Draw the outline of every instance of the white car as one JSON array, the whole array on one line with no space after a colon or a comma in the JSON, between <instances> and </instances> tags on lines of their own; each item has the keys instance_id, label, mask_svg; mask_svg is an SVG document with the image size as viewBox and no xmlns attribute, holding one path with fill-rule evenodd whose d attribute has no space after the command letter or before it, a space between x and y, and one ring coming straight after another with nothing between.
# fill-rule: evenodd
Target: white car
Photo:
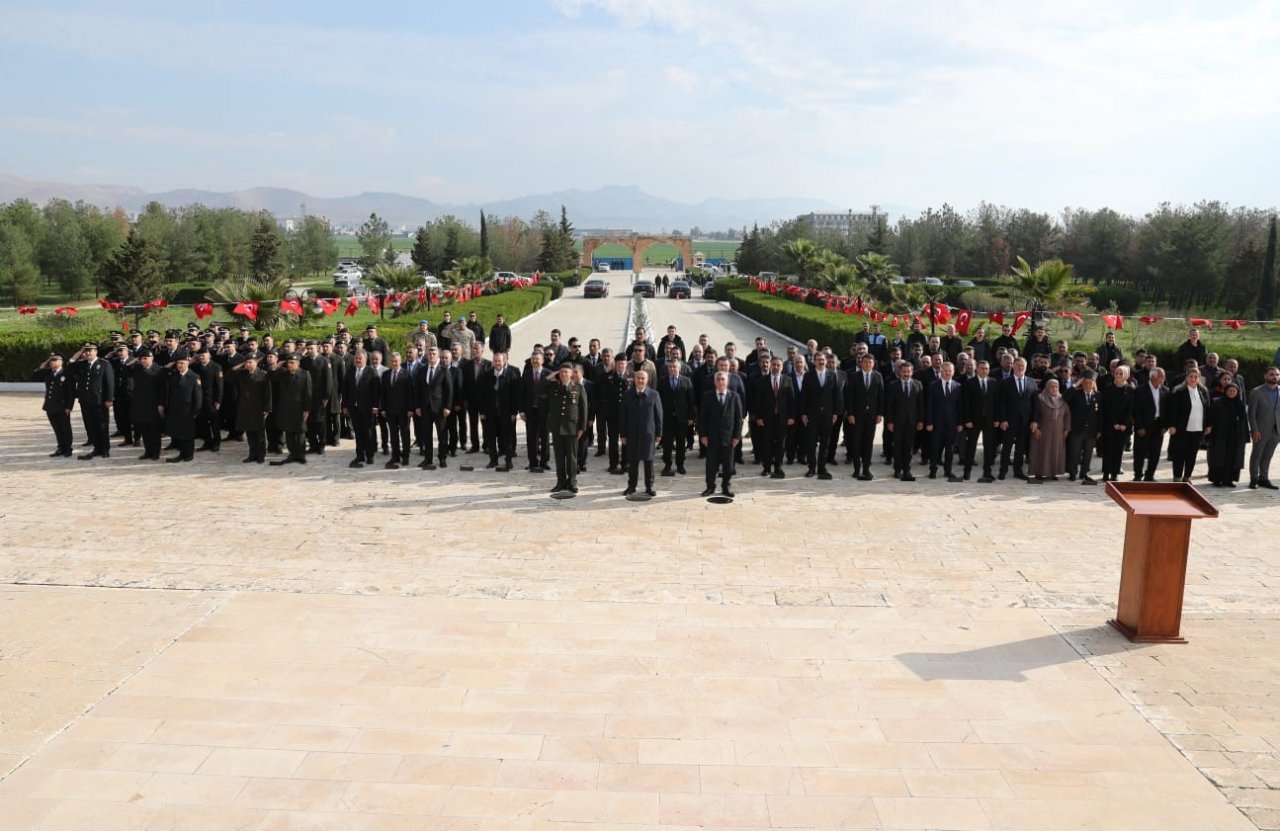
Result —
<instances>
[{"instance_id":1,"label":"white car","mask_svg":"<svg viewBox=\"0 0 1280 831\"><path fill-rule=\"evenodd\" d=\"M428 274L424 274L423 277L424 282L422 287L432 292L437 292L442 290L443 286L440 280L435 276Z\"/></svg>"},{"instance_id":2,"label":"white car","mask_svg":"<svg viewBox=\"0 0 1280 831\"><path fill-rule=\"evenodd\" d=\"M607 262L601 262L597 263L596 270L599 272L611 272L611 264Z\"/></svg>"},{"instance_id":3,"label":"white car","mask_svg":"<svg viewBox=\"0 0 1280 831\"><path fill-rule=\"evenodd\" d=\"M334 274L333 281L334 287L348 289L361 284L363 275L359 270L350 270L348 271L339 271Z\"/></svg>"},{"instance_id":4,"label":"white car","mask_svg":"<svg viewBox=\"0 0 1280 831\"><path fill-rule=\"evenodd\" d=\"M944 281L939 278L935 277L926 277L923 281L923 285L936 286L940 286L944 285Z\"/></svg>"},{"instance_id":5,"label":"white car","mask_svg":"<svg viewBox=\"0 0 1280 831\"><path fill-rule=\"evenodd\" d=\"M519 280L519 276L516 273L508 271L497 271L494 275L493 279L502 283L511 283Z\"/></svg>"}]
</instances>

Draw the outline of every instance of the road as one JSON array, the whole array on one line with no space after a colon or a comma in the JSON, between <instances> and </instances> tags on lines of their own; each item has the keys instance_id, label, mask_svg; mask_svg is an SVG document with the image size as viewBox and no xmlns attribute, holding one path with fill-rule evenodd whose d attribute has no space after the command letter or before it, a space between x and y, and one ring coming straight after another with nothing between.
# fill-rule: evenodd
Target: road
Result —
<instances>
[{"instance_id":1,"label":"road","mask_svg":"<svg viewBox=\"0 0 1280 831\"><path fill-rule=\"evenodd\" d=\"M564 342L574 335L585 343L592 337L599 337L604 347L617 349L630 341L632 332L625 332L632 286L631 272L612 272L595 275L609 280L610 295L603 299L585 299L581 287L567 289L560 301L513 326L513 353L521 364L535 343L546 343L552 328L560 328ZM728 340L738 344L740 356L749 351L756 336L763 333L759 326L712 301L702 299L700 289L696 289L691 300L676 300L660 297L646 301L652 329L649 337L655 341L665 334L667 325L674 325L686 344L691 346L705 333L720 353ZM779 342L777 337L765 333L775 352L784 351L788 341ZM644 269L642 277L653 278L670 270Z\"/></svg>"}]
</instances>

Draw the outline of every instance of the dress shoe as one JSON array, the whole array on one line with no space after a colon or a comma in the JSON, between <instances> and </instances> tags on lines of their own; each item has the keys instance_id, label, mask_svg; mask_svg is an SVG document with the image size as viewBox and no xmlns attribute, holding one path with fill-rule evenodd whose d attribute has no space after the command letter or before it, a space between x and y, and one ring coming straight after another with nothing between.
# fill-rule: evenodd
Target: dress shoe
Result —
<instances>
[{"instance_id":1,"label":"dress shoe","mask_svg":"<svg viewBox=\"0 0 1280 831\"><path fill-rule=\"evenodd\" d=\"M176 463L184 461L183 457L179 456L177 457L172 457L165 460L168 463Z\"/></svg>"},{"instance_id":2,"label":"dress shoe","mask_svg":"<svg viewBox=\"0 0 1280 831\"><path fill-rule=\"evenodd\" d=\"M1258 489L1258 483L1256 479L1251 479L1248 485L1249 489Z\"/></svg>"},{"instance_id":3,"label":"dress shoe","mask_svg":"<svg viewBox=\"0 0 1280 831\"><path fill-rule=\"evenodd\" d=\"M900 477L901 481L908 482L913 482L917 480L912 474L906 473Z\"/></svg>"},{"instance_id":4,"label":"dress shoe","mask_svg":"<svg viewBox=\"0 0 1280 831\"><path fill-rule=\"evenodd\" d=\"M770 476L770 478L775 479L785 479L785 473L780 469L774 471Z\"/></svg>"},{"instance_id":5,"label":"dress shoe","mask_svg":"<svg viewBox=\"0 0 1280 831\"><path fill-rule=\"evenodd\" d=\"M577 494L578 492L578 488L575 484L574 486L568 486L567 489L570 493Z\"/></svg>"},{"instance_id":6,"label":"dress shoe","mask_svg":"<svg viewBox=\"0 0 1280 831\"><path fill-rule=\"evenodd\" d=\"M964 480L960 477L956 476L952 474L948 474L946 477L947 482L952 483L962 483Z\"/></svg>"},{"instance_id":7,"label":"dress shoe","mask_svg":"<svg viewBox=\"0 0 1280 831\"><path fill-rule=\"evenodd\" d=\"M153 457L148 453L144 453L137 458L140 460L149 460Z\"/></svg>"},{"instance_id":8,"label":"dress shoe","mask_svg":"<svg viewBox=\"0 0 1280 831\"><path fill-rule=\"evenodd\" d=\"M242 463L253 463L259 461L253 457L247 457L242 460Z\"/></svg>"},{"instance_id":9,"label":"dress shoe","mask_svg":"<svg viewBox=\"0 0 1280 831\"><path fill-rule=\"evenodd\" d=\"M805 474L804 474L806 478L810 478L815 476L815 470L811 468L807 470Z\"/></svg>"},{"instance_id":10,"label":"dress shoe","mask_svg":"<svg viewBox=\"0 0 1280 831\"><path fill-rule=\"evenodd\" d=\"M486 469L495 469L498 467L498 463L496 460L492 460L486 464Z\"/></svg>"},{"instance_id":11,"label":"dress shoe","mask_svg":"<svg viewBox=\"0 0 1280 831\"><path fill-rule=\"evenodd\" d=\"M1029 478L1027 474L1022 471L1015 470L1014 476L1018 479L1025 481Z\"/></svg>"},{"instance_id":12,"label":"dress shoe","mask_svg":"<svg viewBox=\"0 0 1280 831\"><path fill-rule=\"evenodd\" d=\"M385 469L395 470L400 469L401 465L395 460L390 460L383 465Z\"/></svg>"},{"instance_id":13,"label":"dress shoe","mask_svg":"<svg viewBox=\"0 0 1280 831\"><path fill-rule=\"evenodd\" d=\"M1026 480L1028 484L1039 485L1044 484L1045 480L1043 477L1038 476L1034 476L1029 478Z\"/></svg>"},{"instance_id":14,"label":"dress shoe","mask_svg":"<svg viewBox=\"0 0 1280 831\"><path fill-rule=\"evenodd\" d=\"M468 455L476 454L480 452L480 448L476 447L473 447L466 451Z\"/></svg>"},{"instance_id":15,"label":"dress shoe","mask_svg":"<svg viewBox=\"0 0 1280 831\"><path fill-rule=\"evenodd\" d=\"M991 475L985 475L976 480L980 483L988 484L993 483L996 481Z\"/></svg>"},{"instance_id":16,"label":"dress shoe","mask_svg":"<svg viewBox=\"0 0 1280 831\"><path fill-rule=\"evenodd\" d=\"M857 477L859 481L872 481L874 478L873 474L869 472L865 472Z\"/></svg>"},{"instance_id":17,"label":"dress shoe","mask_svg":"<svg viewBox=\"0 0 1280 831\"><path fill-rule=\"evenodd\" d=\"M82 454L78 458L81 460L89 460L94 458L99 454L91 452L91 453Z\"/></svg>"},{"instance_id":18,"label":"dress shoe","mask_svg":"<svg viewBox=\"0 0 1280 831\"><path fill-rule=\"evenodd\" d=\"M666 477L670 477L675 475L673 469L668 466L662 468L660 475Z\"/></svg>"},{"instance_id":19,"label":"dress shoe","mask_svg":"<svg viewBox=\"0 0 1280 831\"><path fill-rule=\"evenodd\" d=\"M425 461L419 464L419 468L423 470L432 471L436 470L436 466L428 461Z\"/></svg>"},{"instance_id":20,"label":"dress shoe","mask_svg":"<svg viewBox=\"0 0 1280 831\"><path fill-rule=\"evenodd\" d=\"M734 498L736 495L732 489L728 488L723 488L721 491L721 495L730 498Z\"/></svg>"},{"instance_id":21,"label":"dress shoe","mask_svg":"<svg viewBox=\"0 0 1280 831\"><path fill-rule=\"evenodd\" d=\"M937 479L937 473L936 469L929 471L928 476L929 479Z\"/></svg>"},{"instance_id":22,"label":"dress shoe","mask_svg":"<svg viewBox=\"0 0 1280 831\"><path fill-rule=\"evenodd\" d=\"M134 447L138 445L134 442L130 441L124 441L118 446L123 447Z\"/></svg>"},{"instance_id":23,"label":"dress shoe","mask_svg":"<svg viewBox=\"0 0 1280 831\"><path fill-rule=\"evenodd\" d=\"M704 497L709 497L715 493L715 489L713 486L705 488L700 495Z\"/></svg>"},{"instance_id":24,"label":"dress shoe","mask_svg":"<svg viewBox=\"0 0 1280 831\"><path fill-rule=\"evenodd\" d=\"M623 492L623 496L629 496L635 494L636 490L634 487L627 487Z\"/></svg>"},{"instance_id":25,"label":"dress shoe","mask_svg":"<svg viewBox=\"0 0 1280 831\"><path fill-rule=\"evenodd\" d=\"M1154 482L1154 475L1150 474L1143 477L1143 481L1148 482Z\"/></svg>"},{"instance_id":26,"label":"dress shoe","mask_svg":"<svg viewBox=\"0 0 1280 831\"><path fill-rule=\"evenodd\" d=\"M364 462L360 460L354 460L348 464L349 468L364 468Z\"/></svg>"},{"instance_id":27,"label":"dress shoe","mask_svg":"<svg viewBox=\"0 0 1280 831\"><path fill-rule=\"evenodd\" d=\"M1080 484L1085 485L1095 485L1098 483L1093 479L1087 475L1080 478Z\"/></svg>"},{"instance_id":28,"label":"dress shoe","mask_svg":"<svg viewBox=\"0 0 1280 831\"><path fill-rule=\"evenodd\" d=\"M48 454L50 458L61 457L65 453L61 450L56 450L55 452Z\"/></svg>"},{"instance_id":29,"label":"dress shoe","mask_svg":"<svg viewBox=\"0 0 1280 831\"><path fill-rule=\"evenodd\" d=\"M1000 481L1004 481L1007 475L1007 471L1001 470L997 477Z\"/></svg>"},{"instance_id":30,"label":"dress shoe","mask_svg":"<svg viewBox=\"0 0 1280 831\"><path fill-rule=\"evenodd\" d=\"M677 474L682 475L687 475L686 469L682 466L678 465L676 469Z\"/></svg>"},{"instance_id":31,"label":"dress shoe","mask_svg":"<svg viewBox=\"0 0 1280 831\"><path fill-rule=\"evenodd\" d=\"M557 483L550 491L550 493L557 493L562 490L566 489L567 486Z\"/></svg>"},{"instance_id":32,"label":"dress shoe","mask_svg":"<svg viewBox=\"0 0 1280 831\"><path fill-rule=\"evenodd\" d=\"M832 480L832 474L829 472L824 470L817 474L817 478L820 480Z\"/></svg>"},{"instance_id":33,"label":"dress shoe","mask_svg":"<svg viewBox=\"0 0 1280 831\"><path fill-rule=\"evenodd\" d=\"M1260 479L1258 483L1260 487L1267 489L1274 490L1280 490L1280 486L1276 486L1268 479Z\"/></svg>"},{"instance_id":34,"label":"dress shoe","mask_svg":"<svg viewBox=\"0 0 1280 831\"><path fill-rule=\"evenodd\" d=\"M646 487L645 493L650 497L656 497L656 491L650 487Z\"/></svg>"},{"instance_id":35,"label":"dress shoe","mask_svg":"<svg viewBox=\"0 0 1280 831\"><path fill-rule=\"evenodd\" d=\"M448 466L447 460L444 456L439 459L439 468L447 468Z\"/></svg>"}]
</instances>

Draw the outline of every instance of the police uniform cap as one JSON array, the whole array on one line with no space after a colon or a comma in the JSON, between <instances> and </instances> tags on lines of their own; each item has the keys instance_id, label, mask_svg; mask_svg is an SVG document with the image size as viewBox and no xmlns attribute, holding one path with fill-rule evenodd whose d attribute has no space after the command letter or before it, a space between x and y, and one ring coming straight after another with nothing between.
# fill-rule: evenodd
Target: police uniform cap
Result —
<instances>
[{"instance_id":1,"label":"police uniform cap","mask_svg":"<svg viewBox=\"0 0 1280 831\"><path fill-rule=\"evenodd\" d=\"M145 357L151 357L154 355L150 349L144 347L138 350L136 354L138 358Z\"/></svg>"},{"instance_id":2,"label":"police uniform cap","mask_svg":"<svg viewBox=\"0 0 1280 831\"><path fill-rule=\"evenodd\" d=\"M52 353L48 356L48 360L52 361L53 360L59 360L59 361L63 360L63 356L58 353Z\"/></svg>"},{"instance_id":3,"label":"police uniform cap","mask_svg":"<svg viewBox=\"0 0 1280 831\"><path fill-rule=\"evenodd\" d=\"M120 331L116 330L117 331L111 331L108 335L112 338L122 338L124 334Z\"/></svg>"},{"instance_id":4,"label":"police uniform cap","mask_svg":"<svg viewBox=\"0 0 1280 831\"><path fill-rule=\"evenodd\" d=\"M160 334L161 333L157 330L148 330L146 334L149 336L157 336L157 338Z\"/></svg>"},{"instance_id":5,"label":"police uniform cap","mask_svg":"<svg viewBox=\"0 0 1280 831\"><path fill-rule=\"evenodd\" d=\"M290 352L282 356L285 360L290 361L296 361L300 359L300 356L295 352Z\"/></svg>"},{"instance_id":6,"label":"police uniform cap","mask_svg":"<svg viewBox=\"0 0 1280 831\"><path fill-rule=\"evenodd\" d=\"M239 331L250 331L251 327L245 324L241 324L239 327Z\"/></svg>"},{"instance_id":7,"label":"police uniform cap","mask_svg":"<svg viewBox=\"0 0 1280 831\"><path fill-rule=\"evenodd\" d=\"M82 349L88 350L89 349L97 350L97 344L95 343L86 341L82 345Z\"/></svg>"}]
</instances>

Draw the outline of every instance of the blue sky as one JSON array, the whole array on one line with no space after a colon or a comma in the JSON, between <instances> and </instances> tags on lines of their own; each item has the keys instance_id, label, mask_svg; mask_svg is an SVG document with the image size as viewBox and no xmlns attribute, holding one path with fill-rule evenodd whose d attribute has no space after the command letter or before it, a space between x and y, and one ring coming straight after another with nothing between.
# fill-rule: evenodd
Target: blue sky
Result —
<instances>
[{"instance_id":1,"label":"blue sky","mask_svg":"<svg viewBox=\"0 0 1280 831\"><path fill-rule=\"evenodd\" d=\"M563 189L635 184L654 194L690 202L712 197L807 196L852 209L879 204L971 207L981 200L1047 210L1108 205L1129 212L1206 198L1263 207L1275 205L1280 175L1274 152L1280 128L1280 3L1081 0L1053 5L997 0L881 0L873 5L837 0L542 0L458 3L324 2L49 2L39 5L0 0L0 171L42 180L135 185L149 190L283 186L331 197L369 190L396 191L448 202L489 200Z\"/></svg>"}]
</instances>

